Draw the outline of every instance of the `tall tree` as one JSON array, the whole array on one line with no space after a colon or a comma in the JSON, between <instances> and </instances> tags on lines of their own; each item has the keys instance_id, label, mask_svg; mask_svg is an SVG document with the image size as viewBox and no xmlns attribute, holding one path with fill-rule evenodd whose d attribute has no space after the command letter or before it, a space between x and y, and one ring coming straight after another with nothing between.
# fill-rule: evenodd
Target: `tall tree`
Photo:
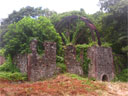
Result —
<instances>
[{"instance_id":1,"label":"tall tree","mask_svg":"<svg viewBox=\"0 0 128 96\"><path fill-rule=\"evenodd\" d=\"M101 9L108 13L108 15L103 18L103 29L102 29L104 32L104 34L106 41L110 42L114 45L112 46L114 50L114 51L120 54L122 53L124 48L128 48L128 47L127 42L128 38L127 33L128 29L127 31L128 24L127 22L128 10L127 12L128 8L128 1L126 0L100 0ZM128 49L127 49L127 51L128 53Z\"/></svg>"},{"instance_id":2,"label":"tall tree","mask_svg":"<svg viewBox=\"0 0 128 96\"><path fill-rule=\"evenodd\" d=\"M24 8L22 8L18 11L14 11L10 14L9 14L8 18L6 18L2 20L0 28L2 31L0 35L0 46L1 48L3 45L1 42L3 42L3 36L8 30L7 31L8 27L7 29L8 25L15 23L13 22L18 22L19 21L23 18L29 16L32 18L37 18L41 16L49 17L50 16L53 14L57 14L56 13L55 11L50 11L47 7L46 9L42 9L41 7L36 8L28 6Z\"/></svg>"},{"instance_id":3,"label":"tall tree","mask_svg":"<svg viewBox=\"0 0 128 96\"><path fill-rule=\"evenodd\" d=\"M101 9L107 14L105 15L107 16L103 17L102 24L102 35L104 36L103 40L112 44L113 51L117 54L123 55L124 60L123 58L122 65L123 63L126 67L127 66L127 62L128 48L128 33L127 35L128 29L128 20L127 22L128 18L128 0L98 0L101 2L99 2L101 6Z\"/></svg>"},{"instance_id":4,"label":"tall tree","mask_svg":"<svg viewBox=\"0 0 128 96\"><path fill-rule=\"evenodd\" d=\"M3 35L3 42L2 42L4 46L5 50L5 54L8 55L6 54L11 54L12 56L19 53L30 52L29 47L29 43L30 45L31 40L36 39L38 40L38 51L40 54L42 47L42 42L47 41L52 41L57 42L57 46L58 52L61 48L62 42L61 43L61 38L57 32L56 34L56 32L53 25L51 24L50 20L45 17L39 17L38 19L34 19L30 17L26 17L16 23L9 25L8 31Z\"/></svg>"}]
</instances>

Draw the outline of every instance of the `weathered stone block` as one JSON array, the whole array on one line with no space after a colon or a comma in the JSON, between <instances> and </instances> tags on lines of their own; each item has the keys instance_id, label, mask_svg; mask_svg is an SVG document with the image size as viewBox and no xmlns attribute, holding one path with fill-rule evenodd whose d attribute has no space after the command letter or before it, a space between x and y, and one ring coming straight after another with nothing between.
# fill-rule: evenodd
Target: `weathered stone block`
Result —
<instances>
[{"instance_id":1,"label":"weathered stone block","mask_svg":"<svg viewBox=\"0 0 128 96\"><path fill-rule=\"evenodd\" d=\"M32 41L31 45L30 43L30 48L32 51L32 53L28 55L28 65L27 67L28 71L27 75L28 73L28 79L31 81L36 81L41 79L44 78L52 77L56 72L56 43L54 42L46 42L43 44L45 48L45 51L43 57L40 57L37 53L36 46L34 45L37 45L37 41Z\"/></svg>"},{"instance_id":2,"label":"weathered stone block","mask_svg":"<svg viewBox=\"0 0 128 96\"><path fill-rule=\"evenodd\" d=\"M5 58L2 56L0 56L0 65L1 65L5 62Z\"/></svg>"},{"instance_id":3,"label":"weathered stone block","mask_svg":"<svg viewBox=\"0 0 128 96\"><path fill-rule=\"evenodd\" d=\"M24 74L25 73L27 73L27 69L28 57L27 58L28 54L19 54L13 57L13 64L15 64L20 70L20 72Z\"/></svg>"},{"instance_id":4,"label":"weathered stone block","mask_svg":"<svg viewBox=\"0 0 128 96\"><path fill-rule=\"evenodd\" d=\"M72 45L67 45L69 46L66 46L64 55L65 54L64 58L65 62L65 63L67 67L67 72L80 75L83 75L83 70L81 64L81 63L76 60L76 50L74 46Z\"/></svg>"},{"instance_id":5,"label":"weathered stone block","mask_svg":"<svg viewBox=\"0 0 128 96\"><path fill-rule=\"evenodd\" d=\"M97 79L95 80L109 81L113 79L114 77L114 66L113 61L112 48L102 47L93 46L93 47L88 48L87 53L88 57L91 61L89 65L89 72L88 77L90 78L92 77Z\"/></svg>"}]
</instances>

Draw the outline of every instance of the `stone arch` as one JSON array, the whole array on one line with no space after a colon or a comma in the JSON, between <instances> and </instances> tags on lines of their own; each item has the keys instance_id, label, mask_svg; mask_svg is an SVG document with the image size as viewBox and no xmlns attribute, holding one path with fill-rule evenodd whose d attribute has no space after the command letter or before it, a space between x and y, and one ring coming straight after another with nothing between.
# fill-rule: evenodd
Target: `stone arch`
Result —
<instances>
[{"instance_id":1,"label":"stone arch","mask_svg":"<svg viewBox=\"0 0 128 96\"><path fill-rule=\"evenodd\" d=\"M85 23L89 28L91 32L92 40L95 41L96 41L94 33L95 31L98 42L98 45L102 46L101 45L100 36L98 31L95 26L90 20L85 17L81 16L73 15L72 16L68 16L63 18L60 22L55 25L56 29L60 30L62 28L61 24L63 24L63 23L66 24L68 23L64 21L68 20L66 21L70 22L74 19L79 19L85 22ZM64 23L64 22L65 22L66 23Z\"/></svg>"},{"instance_id":2,"label":"stone arch","mask_svg":"<svg viewBox=\"0 0 128 96\"><path fill-rule=\"evenodd\" d=\"M101 80L104 81L109 81L108 75L107 74L103 74L101 77Z\"/></svg>"}]
</instances>

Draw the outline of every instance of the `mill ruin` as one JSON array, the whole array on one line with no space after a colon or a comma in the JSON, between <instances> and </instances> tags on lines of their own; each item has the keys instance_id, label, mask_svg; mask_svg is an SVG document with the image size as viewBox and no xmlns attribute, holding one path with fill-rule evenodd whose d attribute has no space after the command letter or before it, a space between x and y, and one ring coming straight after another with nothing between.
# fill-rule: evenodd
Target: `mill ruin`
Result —
<instances>
[{"instance_id":1,"label":"mill ruin","mask_svg":"<svg viewBox=\"0 0 128 96\"><path fill-rule=\"evenodd\" d=\"M42 46L44 46L44 52L43 56L40 56L37 52L37 40L32 40L30 44L30 48L32 52L31 54L17 54L13 59L13 63L19 68L22 73L27 73L28 79L28 80L32 81L36 81L44 78L48 78L53 76L54 75L59 73L59 69L56 65L56 43L54 42L43 42ZM96 28L88 19L84 17L80 17L73 15L74 16L69 16L65 18L56 25L56 27L60 27L61 23L66 19L76 19L80 18L80 20L84 21L90 29L92 36L92 40L95 41L96 41L96 39L94 33L94 31L97 37L98 45L99 46L93 46L88 48L87 53L87 57L85 57L90 59L90 62L88 70L88 77L91 78L95 78L96 80L107 81L111 81L114 77L114 65L112 52L112 48L104 47L101 46L101 42L100 39L99 34ZM64 62L66 65L67 72L80 75L83 76L84 74L82 66L82 65L83 64L76 60L76 50L74 46L72 45L68 45L64 50ZM80 59L81 57L81 62L83 62L83 52L81 48L81 53ZM0 57L0 64L3 64L4 62L4 61L3 57Z\"/></svg>"}]
</instances>

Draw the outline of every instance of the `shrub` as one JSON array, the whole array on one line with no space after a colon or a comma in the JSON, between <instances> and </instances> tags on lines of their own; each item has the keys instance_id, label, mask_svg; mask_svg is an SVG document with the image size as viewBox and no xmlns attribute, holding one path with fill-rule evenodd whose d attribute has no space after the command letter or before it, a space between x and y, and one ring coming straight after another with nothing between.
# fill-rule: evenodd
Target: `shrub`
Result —
<instances>
[{"instance_id":1,"label":"shrub","mask_svg":"<svg viewBox=\"0 0 128 96\"><path fill-rule=\"evenodd\" d=\"M56 61L57 67L59 67L61 69L62 73L66 72L66 65L64 63L64 57L58 56L56 56Z\"/></svg>"},{"instance_id":2,"label":"shrub","mask_svg":"<svg viewBox=\"0 0 128 96\"><path fill-rule=\"evenodd\" d=\"M8 55L6 60L5 63L0 66L0 72L4 72L2 71L7 72L13 72L11 73L15 72L19 72L19 69L13 64L12 63L12 59L10 55Z\"/></svg>"},{"instance_id":3,"label":"shrub","mask_svg":"<svg viewBox=\"0 0 128 96\"><path fill-rule=\"evenodd\" d=\"M15 73L9 72L0 72L0 78L13 81L20 81L18 80L22 81L27 80L27 75L25 74L23 74L19 72L13 72Z\"/></svg>"},{"instance_id":4,"label":"shrub","mask_svg":"<svg viewBox=\"0 0 128 96\"><path fill-rule=\"evenodd\" d=\"M16 23L9 25L8 30L3 36L2 39L3 37L3 42L2 42L4 46L5 50L5 55L11 54L11 56L14 56L16 54L23 53L27 53L31 52L29 46L29 45L31 41L31 40L36 39L38 40L38 48L37 48L39 53L41 53L42 48L43 50L42 43L43 42L48 41L52 41L57 43L57 52L58 54L61 50L62 45L62 41L60 36L59 33L57 33L54 27L51 23L50 20L45 17L40 17L37 19L35 19L30 17L26 17Z\"/></svg>"},{"instance_id":5,"label":"shrub","mask_svg":"<svg viewBox=\"0 0 128 96\"><path fill-rule=\"evenodd\" d=\"M3 47L1 50L0 48L0 56L4 56L5 50Z\"/></svg>"},{"instance_id":6,"label":"shrub","mask_svg":"<svg viewBox=\"0 0 128 96\"><path fill-rule=\"evenodd\" d=\"M76 53L77 53L76 57L79 62L81 61L80 58L80 51L83 50L83 55L84 59L83 57L83 62L81 62L82 67L85 75L86 77L88 74L88 66L90 62L90 61L87 57L87 48L93 45L87 44L89 45L85 44L84 44L82 45L76 45Z\"/></svg>"},{"instance_id":7,"label":"shrub","mask_svg":"<svg viewBox=\"0 0 128 96\"><path fill-rule=\"evenodd\" d=\"M118 73L114 79L114 81L115 81L128 82L128 68L123 70L122 71L119 75Z\"/></svg>"}]
</instances>

